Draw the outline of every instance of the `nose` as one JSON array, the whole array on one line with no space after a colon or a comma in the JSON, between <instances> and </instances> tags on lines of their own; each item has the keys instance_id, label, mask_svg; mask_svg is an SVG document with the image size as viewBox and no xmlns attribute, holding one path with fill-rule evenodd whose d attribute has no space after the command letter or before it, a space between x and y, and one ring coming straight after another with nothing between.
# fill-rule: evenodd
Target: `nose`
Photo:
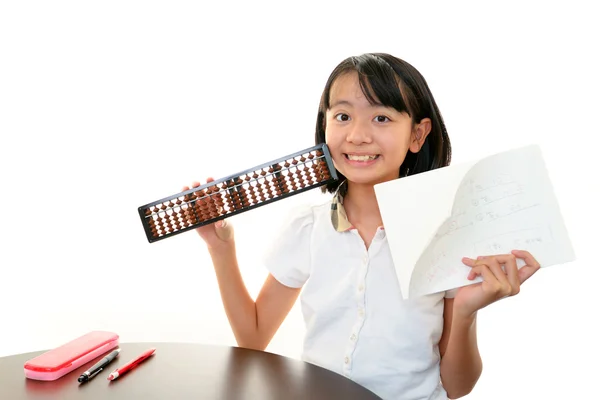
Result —
<instances>
[{"instance_id":1,"label":"nose","mask_svg":"<svg viewBox=\"0 0 600 400\"><path fill-rule=\"evenodd\" d=\"M357 145L367 143L367 144L372 142L372 133L370 124L367 122L362 122L358 120L354 120L352 125L348 129L346 139L347 142Z\"/></svg>"}]
</instances>

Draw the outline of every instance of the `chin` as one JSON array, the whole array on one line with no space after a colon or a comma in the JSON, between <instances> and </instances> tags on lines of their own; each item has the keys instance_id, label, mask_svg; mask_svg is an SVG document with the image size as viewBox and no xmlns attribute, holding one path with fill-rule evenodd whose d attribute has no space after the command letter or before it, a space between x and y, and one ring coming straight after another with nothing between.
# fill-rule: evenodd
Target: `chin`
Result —
<instances>
[{"instance_id":1,"label":"chin","mask_svg":"<svg viewBox=\"0 0 600 400\"><path fill-rule=\"evenodd\" d=\"M342 172L348 181L354 184L374 186L374 185L392 180L397 178L393 178L378 176L380 177L368 176L358 176L361 174L349 174L347 175Z\"/></svg>"}]
</instances>

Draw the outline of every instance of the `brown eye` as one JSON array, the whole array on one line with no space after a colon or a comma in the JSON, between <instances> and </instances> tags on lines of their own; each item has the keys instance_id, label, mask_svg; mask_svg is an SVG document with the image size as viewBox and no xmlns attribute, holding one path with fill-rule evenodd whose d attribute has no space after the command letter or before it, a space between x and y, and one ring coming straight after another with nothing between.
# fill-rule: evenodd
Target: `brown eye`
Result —
<instances>
[{"instance_id":1,"label":"brown eye","mask_svg":"<svg viewBox=\"0 0 600 400\"><path fill-rule=\"evenodd\" d=\"M349 120L349 116L346 114L342 113L335 115L335 119L341 122L345 122Z\"/></svg>"},{"instance_id":2,"label":"brown eye","mask_svg":"<svg viewBox=\"0 0 600 400\"><path fill-rule=\"evenodd\" d=\"M382 123L385 122L389 121L389 118L385 116L381 115L376 117L375 118L376 122Z\"/></svg>"}]
</instances>

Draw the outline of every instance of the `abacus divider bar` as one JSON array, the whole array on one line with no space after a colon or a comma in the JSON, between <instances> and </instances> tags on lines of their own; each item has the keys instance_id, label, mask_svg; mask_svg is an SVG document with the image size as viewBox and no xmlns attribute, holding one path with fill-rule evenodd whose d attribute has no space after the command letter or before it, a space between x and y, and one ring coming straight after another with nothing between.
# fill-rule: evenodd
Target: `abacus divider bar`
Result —
<instances>
[{"instance_id":1,"label":"abacus divider bar","mask_svg":"<svg viewBox=\"0 0 600 400\"><path fill-rule=\"evenodd\" d=\"M260 165L226 177L210 182L208 182L202 185L161 199L144 205L139 207L143 211L148 208L152 207L188 194L208 188L238 177L265 168L271 167L271 166L295 157L314 151L319 150L323 151L328 146L324 143L305 149L269 162Z\"/></svg>"},{"instance_id":2,"label":"abacus divider bar","mask_svg":"<svg viewBox=\"0 0 600 400\"><path fill-rule=\"evenodd\" d=\"M148 235L148 239L151 243L159 241L202 226L210 224L226 218L229 218L235 215L281 200L327 184L333 181L331 178L288 193L282 193L282 195L254 204L248 207L244 207L227 214L211 218L199 223L190 226L177 231L168 233L157 238Z\"/></svg>"}]
</instances>

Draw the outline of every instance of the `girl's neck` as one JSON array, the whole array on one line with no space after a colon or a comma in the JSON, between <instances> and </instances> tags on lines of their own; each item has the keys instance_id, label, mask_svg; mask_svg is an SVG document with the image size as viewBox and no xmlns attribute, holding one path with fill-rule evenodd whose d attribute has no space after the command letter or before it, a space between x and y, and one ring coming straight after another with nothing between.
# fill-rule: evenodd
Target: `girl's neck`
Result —
<instances>
[{"instance_id":1,"label":"girl's neck","mask_svg":"<svg viewBox=\"0 0 600 400\"><path fill-rule=\"evenodd\" d=\"M344 207L349 220L352 224L357 225L357 224L370 226L374 225L381 226L382 222L380 212L373 185L364 185L348 182L347 192L344 199Z\"/></svg>"}]
</instances>

